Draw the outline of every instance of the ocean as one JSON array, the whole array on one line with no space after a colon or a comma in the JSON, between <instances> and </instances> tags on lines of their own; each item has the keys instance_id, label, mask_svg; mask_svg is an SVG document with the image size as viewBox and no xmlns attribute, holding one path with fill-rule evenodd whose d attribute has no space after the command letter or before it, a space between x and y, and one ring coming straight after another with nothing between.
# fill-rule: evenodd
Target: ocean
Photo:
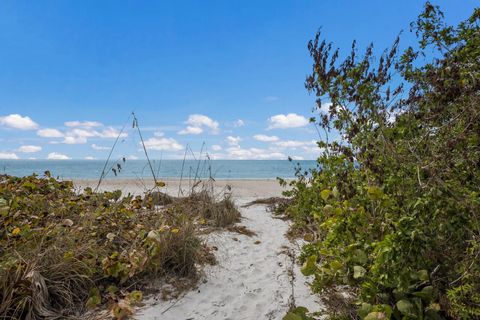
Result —
<instances>
[{"instance_id":1,"label":"ocean","mask_svg":"<svg viewBox=\"0 0 480 320\"><path fill-rule=\"evenodd\" d=\"M197 177L203 178L211 176L216 179L274 179L278 177L287 179L295 177L295 167L298 163L304 171L316 167L316 161L312 160L291 161L283 160L212 160L206 161L184 160L152 160L152 166L157 177L162 178L178 178L182 177L186 179ZM47 170L51 172L52 176L64 179L99 179L105 164L105 160L0 160L0 173L18 176L26 176L35 173L41 175ZM152 178L151 170L146 160L128 160L124 162L121 158L118 162L110 161L106 169L106 179Z\"/></svg>"}]
</instances>

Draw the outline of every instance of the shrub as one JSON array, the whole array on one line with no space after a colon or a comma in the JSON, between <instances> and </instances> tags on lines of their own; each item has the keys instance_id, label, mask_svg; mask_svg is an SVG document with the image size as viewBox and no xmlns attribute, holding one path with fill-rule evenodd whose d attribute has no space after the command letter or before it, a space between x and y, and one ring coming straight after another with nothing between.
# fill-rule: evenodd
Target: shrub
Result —
<instances>
[{"instance_id":1,"label":"shrub","mask_svg":"<svg viewBox=\"0 0 480 320\"><path fill-rule=\"evenodd\" d=\"M179 276L190 276L195 274L197 262L205 260L200 255L207 253L198 237L198 227L203 224L201 216L180 210L176 206L156 207L141 197L122 196L120 191L95 193L88 187L81 193L74 192L72 183L68 181L56 181L47 171L45 179L34 175L23 178L19 178L5 175L0 177L0 318L44 319L82 317L87 310L107 303L114 317L124 318L133 312L132 306L140 300L142 295L137 289L141 289L149 279L168 275Z\"/></svg>"},{"instance_id":2,"label":"shrub","mask_svg":"<svg viewBox=\"0 0 480 320\"><path fill-rule=\"evenodd\" d=\"M368 319L404 319L473 318L480 317L480 218L480 9L475 9L471 17L455 27L445 25L441 10L427 2L424 10L412 27L419 40L419 45L399 53L399 39L375 61L372 46L359 58L354 41L350 55L339 63L339 52L318 35L308 45L314 63L312 73L307 79L306 88L318 97L318 107L325 109L324 100L329 100L328 111L315 120L327 136L318 144L324 151L318 162L318 168L307 175L298 171L298 179L291 183L293 189L285 194L294 198L286 212L294 219L297 228L311 232L314 240L303 248L303 274L315 275L314 291L325 291L333 286L344 285L357 295L358 303L354 308L358 317ZM332 141L327 138L332 132L342 138Z\"/></svg>"}]
</instances>

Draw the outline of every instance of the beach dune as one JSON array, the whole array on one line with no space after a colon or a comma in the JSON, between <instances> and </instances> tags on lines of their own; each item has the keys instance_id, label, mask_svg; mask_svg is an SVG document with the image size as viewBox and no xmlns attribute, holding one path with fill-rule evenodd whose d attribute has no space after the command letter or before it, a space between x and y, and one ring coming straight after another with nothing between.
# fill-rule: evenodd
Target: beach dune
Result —
<instances>
[{"instance_id":1,"label":"beach dune","mask_svg":"<svg viewBox=\"0 0 480 320\"><path fill-rule=\"evenodd\" d=\"M215 231L204 236L204 240L209 246L217 248L215 254L218 264L206 267L197 288L190 290L176 299L164 300L159 296L150 296L145 302L145 306L137 312L136 319L142 320L167 319L282 319L293 303L307 307L311 311L319 311L323 308L319 297L312 294L308 283L312 280L303 276L299 270L297 258L302 244L302 240L289 240L284 236L289 227L289 222L274 217L266 209L265 205L255 205L246 208L242 206L255 199L281 196L283 189L276 180L221 180L212 182L216 192L230 192L243 217L239 223L255 233L252 237L224 230ZM154 184L152 180L141 181L137 180L122 180L105 180L99 190L110 190L119 189L124 193L141 194ZM187 193L192 184L187 181L167 180L166 185L161 191L177 196L180 185ZM75 180L76 188L95 187L97 182L93 180Z\"/></svg>"}]
</instances>

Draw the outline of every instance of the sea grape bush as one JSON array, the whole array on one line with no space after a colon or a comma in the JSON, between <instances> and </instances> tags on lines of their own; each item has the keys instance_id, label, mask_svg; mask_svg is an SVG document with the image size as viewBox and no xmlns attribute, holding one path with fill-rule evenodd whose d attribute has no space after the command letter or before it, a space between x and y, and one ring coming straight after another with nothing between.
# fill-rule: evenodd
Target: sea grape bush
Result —
<instances>
[{"instance_id":1,"label":"sea grape bush","mask_svg":"<svg viewBox=\"0 0 480 320\"><path fill-rule=\"evenodd\" d=\"M355 315L363 319L403 319L480 318L480 26L480 8L475 9L470 17L455 27L446 25L438 7L426 2L424 10L410 27L419 40L417 46L400 51L398 38L378 59L374 58L373 44L369 46L363 56L359 56L354 42L350 54L340 63L339 52L317 34L308 46L313 62L313 71L306 81L306 88L316 95L319 110L329 100L328 112L320 112L318 119L312 119L328 136L337 133L341 138L333 141L325 138L318 145L324 150L318 160L318 168L307 175L298 170L298 179L290 183L294 187L285 194L294 198L287 211L295 223L294 228L303 232L309 242L302 250L303 274L314 275L313 290L319 292L341 285L356 297Z\"/></svg>"},{"instance_id":2,"label":"sea grape bush","mask_svg":"<svg viewBox=\"0 0 480 320\"><path fill-rule=\"evenodd\" d=\"M34 175L21 178L4 175L0 176L0 319L54 319L64 318L86 319L89 311L99 306L106 306L113 318L122 319L129 317L142 298L142 290L151 279L167 276L193 276L205 250L198 236L200 227L217 223L203 217L198 207L200 201L176 199L177 203L156 207L153 196L122 196L120 191L94 193L90 187L78 193L70 181L57 181L46 172L44 178ZM210 199L212 206L218 206L214 199ZM228 208L238 214L235 207Z\"/></svg>"}]
</instances>

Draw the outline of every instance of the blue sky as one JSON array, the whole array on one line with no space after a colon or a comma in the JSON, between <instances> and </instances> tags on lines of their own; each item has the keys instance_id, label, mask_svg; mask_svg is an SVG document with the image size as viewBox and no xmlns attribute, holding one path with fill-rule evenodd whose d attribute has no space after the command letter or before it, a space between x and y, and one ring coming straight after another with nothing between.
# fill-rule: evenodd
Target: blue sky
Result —
<instances>
[{"instance_id":1,"label":"blue sky","mask_svg":"<svg viewBox=\"0 0 480 320\"><path fill-rule=\"evenodd\" d=\"M0 1L0 158L43 158L105 159L119 131L128 122L131 111L136 113L152 158L182 158L187 144L198 153L203 142L214 159L283 159L289 156L313 160L319 153L314 143L318 136L306 119L311 116L314 99L304 88L305 76L309 73L311 64L306 44L322 26L323 35L347 52L354 38L362 48L372 40L379 51L390 45L400 30L405 29L402 42L405 46L413 40L407 26L422 9L423 1L265 1ZM471 0L456 1L436 1L445 12L448 23L455 23L467 17L478 2ZM129 124L115 154L142 159L138 136Z\"/></svg>"}]
</instances>

